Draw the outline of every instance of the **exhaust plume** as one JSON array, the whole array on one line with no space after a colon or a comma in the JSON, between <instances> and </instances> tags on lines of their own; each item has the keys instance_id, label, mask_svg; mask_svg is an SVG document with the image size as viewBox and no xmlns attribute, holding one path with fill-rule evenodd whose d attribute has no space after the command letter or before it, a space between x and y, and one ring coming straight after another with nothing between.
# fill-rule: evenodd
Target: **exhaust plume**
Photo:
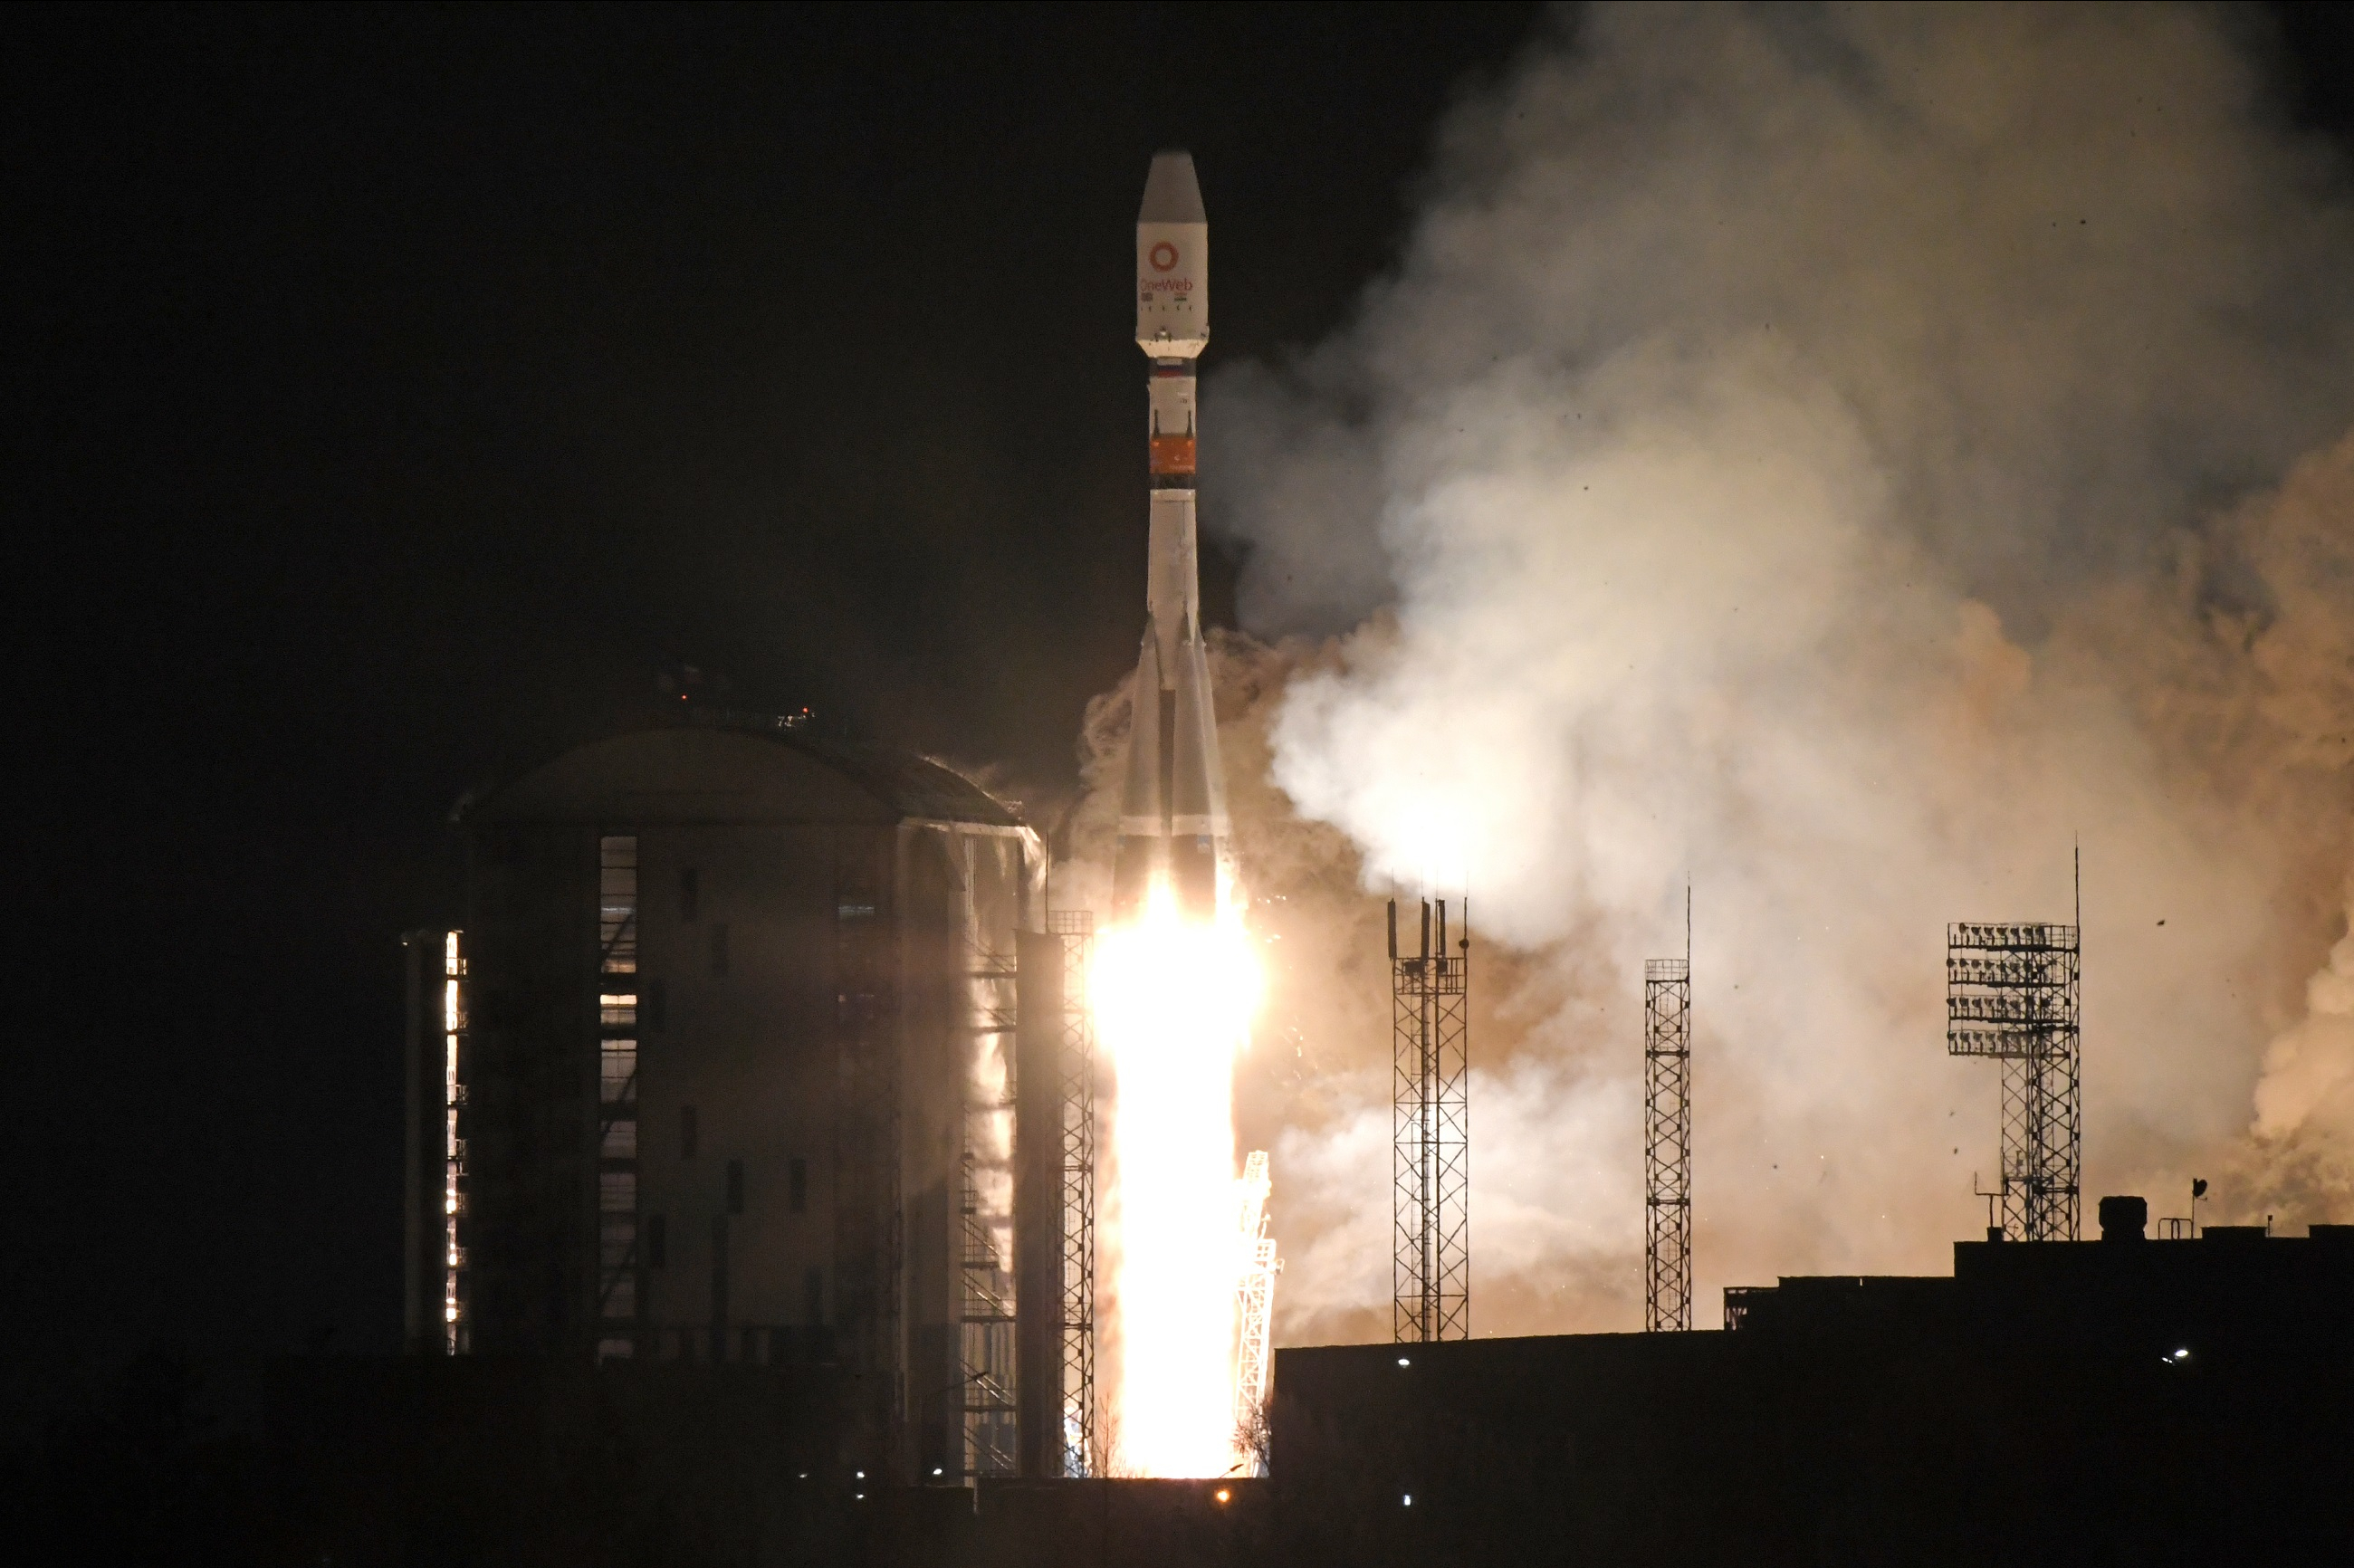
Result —
<instances>
[{"instance_id":1,"label":"exhaust plume","mask_svg":"<svg viewBox=\"0 0 2354 1568\"><path fill-rule=\"evenodd\" d=\"M2171 8L1640 9L1583 12L1445 126L1406 252L1344 332L1290 360L1225 369L1206 399L1209 524L1244 554L1243 637L1213 647L1238 860L1271 973L1239 1115L1284 1174L1285 1339L1381 1337L1388 1301L1388 1023L1375 894L1434 876L1468 879L1474 921L1473 1317L1479 1333L1634 1328L1640 1305L1639 960L1676 948L1684 878L1695 885L1696 1279L1705 1321L1716 1287L1802 1271L1943 1271L1948 1243L1984 1224L1970 1184L1996 1161L1996 1073L1943 1051L1943 938L1949 919L2068 918L2071 840L2085 860L2086 1191L2171 1194L2194 1168L2230 1169L2210 1217L2343 1218L2354 1158L2354 959L2345 938L2354 790L2354 233L2343 168L2275 122L2252 43L2221 14ZM1106 859L1125 695L1090 714L1078 857Z\"/></svg>"}]
</instances>

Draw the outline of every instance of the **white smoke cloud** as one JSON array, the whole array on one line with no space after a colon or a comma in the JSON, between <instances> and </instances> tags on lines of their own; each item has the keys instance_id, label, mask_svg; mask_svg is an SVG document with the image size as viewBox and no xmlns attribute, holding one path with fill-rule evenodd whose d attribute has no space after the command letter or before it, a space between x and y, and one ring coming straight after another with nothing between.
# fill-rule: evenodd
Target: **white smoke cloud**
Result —
<instances>
[{"instance_id":1,"label":"white smoke cloud","mask_svg":"<svg viewBox=\"0 0 2354 1568\"><path fill-rule=\"evenodd\" d=\"M2331 951L2329 964L2309 980L2306 1016L2272 1043L2264 1056L2264 1075L2255 1091L2256 1129L2260 1135L2283 1136L2316 1121L2339 1133L2354 1133L2354 928Z\"/></svg>"},{"instance_id":2,"label":"white smoke cloud","mask_svg":"<svg viewBox=\"0 0 2354 1568\"><path fill-rule=\"evenodd\" d=\"M1994 1166L1995 1071L1943 1054L1942 945L1948 919L2067 918L2073 838L2085 863L2087 1192L2163 1192L2237 1146L2243 1203L2343 1193L2342 1179L2284 1180L2264 1151L2292 1137L2354 1139L2354 947L2305 985L2343 929L2354 727L2354 229L2324 154L2279 131L2228 20L2200 10L1914 7L1792 13L1653 6L1591 11L1447 126L1412 244L1348 331L1293 362L1221 373L1204 398L1211 524L1245 546L1244 618L1263 637L1338 636L1221 662L1246 871L1296 956L1276 985L1299 1065L1257 1092L1274 1139L1284 1331L1292 1340L1375 1331L1388 1298L1386 1033L1377 963L1336 968L1374 932L1350 885L1468 877L1482 935L1505 945L1474 1045L1475 1309L1481 1332L1635 1327L1639 1316L1640 1171L1635 1156L1641 959L1678 950L1684 878L1695 885L1700 1296L1785 1272L1942 1270L1946 1244L1983 1223L1968 1186Z\"/></svg>"}]
</instances>

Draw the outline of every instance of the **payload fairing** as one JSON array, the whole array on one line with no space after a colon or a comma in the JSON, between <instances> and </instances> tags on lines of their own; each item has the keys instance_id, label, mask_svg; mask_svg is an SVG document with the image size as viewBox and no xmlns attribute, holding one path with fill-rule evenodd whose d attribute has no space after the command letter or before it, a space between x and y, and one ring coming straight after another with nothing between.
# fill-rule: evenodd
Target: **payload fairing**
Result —
<instances>
[{"instance_id":1,"label":"payload fairing","mask_svg":"<svg viewBox=\"0 0 2354 1568\"><path fill-rule=\"evenodd\" d=\"M1150 514L1147 616L1136 679L1134 717L1114 868L1114 920L1128 921L1142 911L1156 880L1166 880L1178 912L1192 919L1214 917L1227 870L1229 831L1211 689L1200 624L1196 536L1196 362L1208 340L1206 217L1190 154L1171 151L1155 156L1148 176L1137 228L1137 341L1151 361L1148 382Z\"/></svg>"}]
</instances>

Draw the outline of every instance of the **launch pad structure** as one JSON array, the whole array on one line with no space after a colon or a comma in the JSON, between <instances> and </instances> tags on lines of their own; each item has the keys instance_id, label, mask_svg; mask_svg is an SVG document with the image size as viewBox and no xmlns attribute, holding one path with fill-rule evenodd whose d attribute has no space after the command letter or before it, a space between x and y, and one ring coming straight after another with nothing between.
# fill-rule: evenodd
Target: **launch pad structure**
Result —
<instances>
[{"instance_id":1,"label":"launch pad structure","mask_svg":"<svg viewBox=\"0 0 2354 1568\"><path fill-rule=\"evenodd\" d=\"M1687 895L1687 949L1684 958L1648 960L1645 967L1645 1011L1646 1330L1683 1331L1691 1328L1691 1166L1690 902Z\"/></svg>"},{"instance_id":2,"label":"launch pad structure","mask_svg":"<svg viewBox=\"0 0 2354 1568\"><path fill-rule=\"evenodd\" d=\"M975 1060L994 1059L1002 1068L993 1092L974 1074L966 1086L960 1158L960 1215L959 1363L962 1437L959 1472L970 1476L1009 1476L1020 1473L1016 1262L1000 1245L1001 1229L1009 1238L1014 1226L1010 1206L984 1204L982 1172L994 1150L993 1124L1019 1114L1014 1097L1020 1092L1017 1032L1021 1012L1019 951L985 944L976 915L969 907L964 920L968 1027L975 1037ZM971 904L970 874L964 880L966 902Z\"/></svg>"},{"instance_id":3,"label":"launch pad structure","mask_svg":"<svg viewBox=\"0 0 2354 1568\"><path fill-rule=\"evenodd\" d=\"M1017 1406L1013 1463L1002 1473L1038 1481L1102 1474L1095 1372L1096 1063L1087 982L1093 945L1093 914L1086 910L1049 910L1045 930L1017 936L1019 1021L1014 1064L1017 1143L1014 1178Z\"/></svg>"},{"instance_id":4,"label":"launch pad structure","mask_svg":"<svg viewBox=\"0 0 2354 1568\"><path fill-rule=\"evenodd\" d=\"M1421 900L1419 947L1412 957L1399 952L1396 900L1388 905L1388 945L1393 984L1394 1063L1394 1340L1403 1343L1469 1339L1468 1115L1468 900L1455 954L1449 957L1446 900Z\"/></svg>"},{"instance_id":5,"label":"launch pad structure","mask_svg":"<svg viewBox=\"0 0 2354 1568\"><path fill-rule=\"evenodd\" d=\"M1954 1055L1994 1058L2001 1063L2000 1224L1989 1226L1989 1239L2073 1242L2080 1233L2082 1137L2081 1010L2081 912L2076 925L1959 923L1948 927L1948 1052Z\"/></svg>"},{"instance_id":6,"label":"launch pad structure","mask_svg":"<svg viewBox=\"0 0 2354 1568\"><path fill-rule=\"evenodd\" d=\"M1063 1474L1074 1478L1102 1474L1096 1389L1095 1267L1097 1104L1093 1025L1086 982L1092 957L1094 916L1090 910L1051 911L1048 929L1063 947L1064 1004L1060 1085L1060 1177L1063 1266L1060 1321Z\"/></svg>"},{"instance_id":7,"label":"launch pad structure","mask_svg":"<svg viewBox=\"0 0 2354 1568\"><path fill-rule=\"evenodd\" d=\"M1240 1267L1237 1290L1238 1335L1235 1387L1235 1422L1237 1434L1252 1450L1253 1474L1265 1474L1265 1411L1274 1367L1271 1337L1274 1286L1281 1265L1267 1232L1267 1202L1271 1190L1267 1152L1257 1150L1247 1155L1239 1190Z\"/></svg>"}]
</instances>

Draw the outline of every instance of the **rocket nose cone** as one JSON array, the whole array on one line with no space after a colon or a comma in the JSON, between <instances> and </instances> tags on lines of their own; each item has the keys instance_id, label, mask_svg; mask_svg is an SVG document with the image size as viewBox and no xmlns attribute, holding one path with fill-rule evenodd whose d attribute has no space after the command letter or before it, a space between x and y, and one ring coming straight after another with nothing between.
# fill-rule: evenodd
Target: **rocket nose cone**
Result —
<instances>
[{"instance_id":1,"label":"rocket nose cone","mask_svg":"<svg viewBox=\"0 0 2354 1568\"><path fill-rule=\"evenodd\" d=\"M1155 154L1149 173L1138 219L1139 223L1206 223L1206 217L1191 154L1178 149Z\"/></svg>"}]
</instances>

